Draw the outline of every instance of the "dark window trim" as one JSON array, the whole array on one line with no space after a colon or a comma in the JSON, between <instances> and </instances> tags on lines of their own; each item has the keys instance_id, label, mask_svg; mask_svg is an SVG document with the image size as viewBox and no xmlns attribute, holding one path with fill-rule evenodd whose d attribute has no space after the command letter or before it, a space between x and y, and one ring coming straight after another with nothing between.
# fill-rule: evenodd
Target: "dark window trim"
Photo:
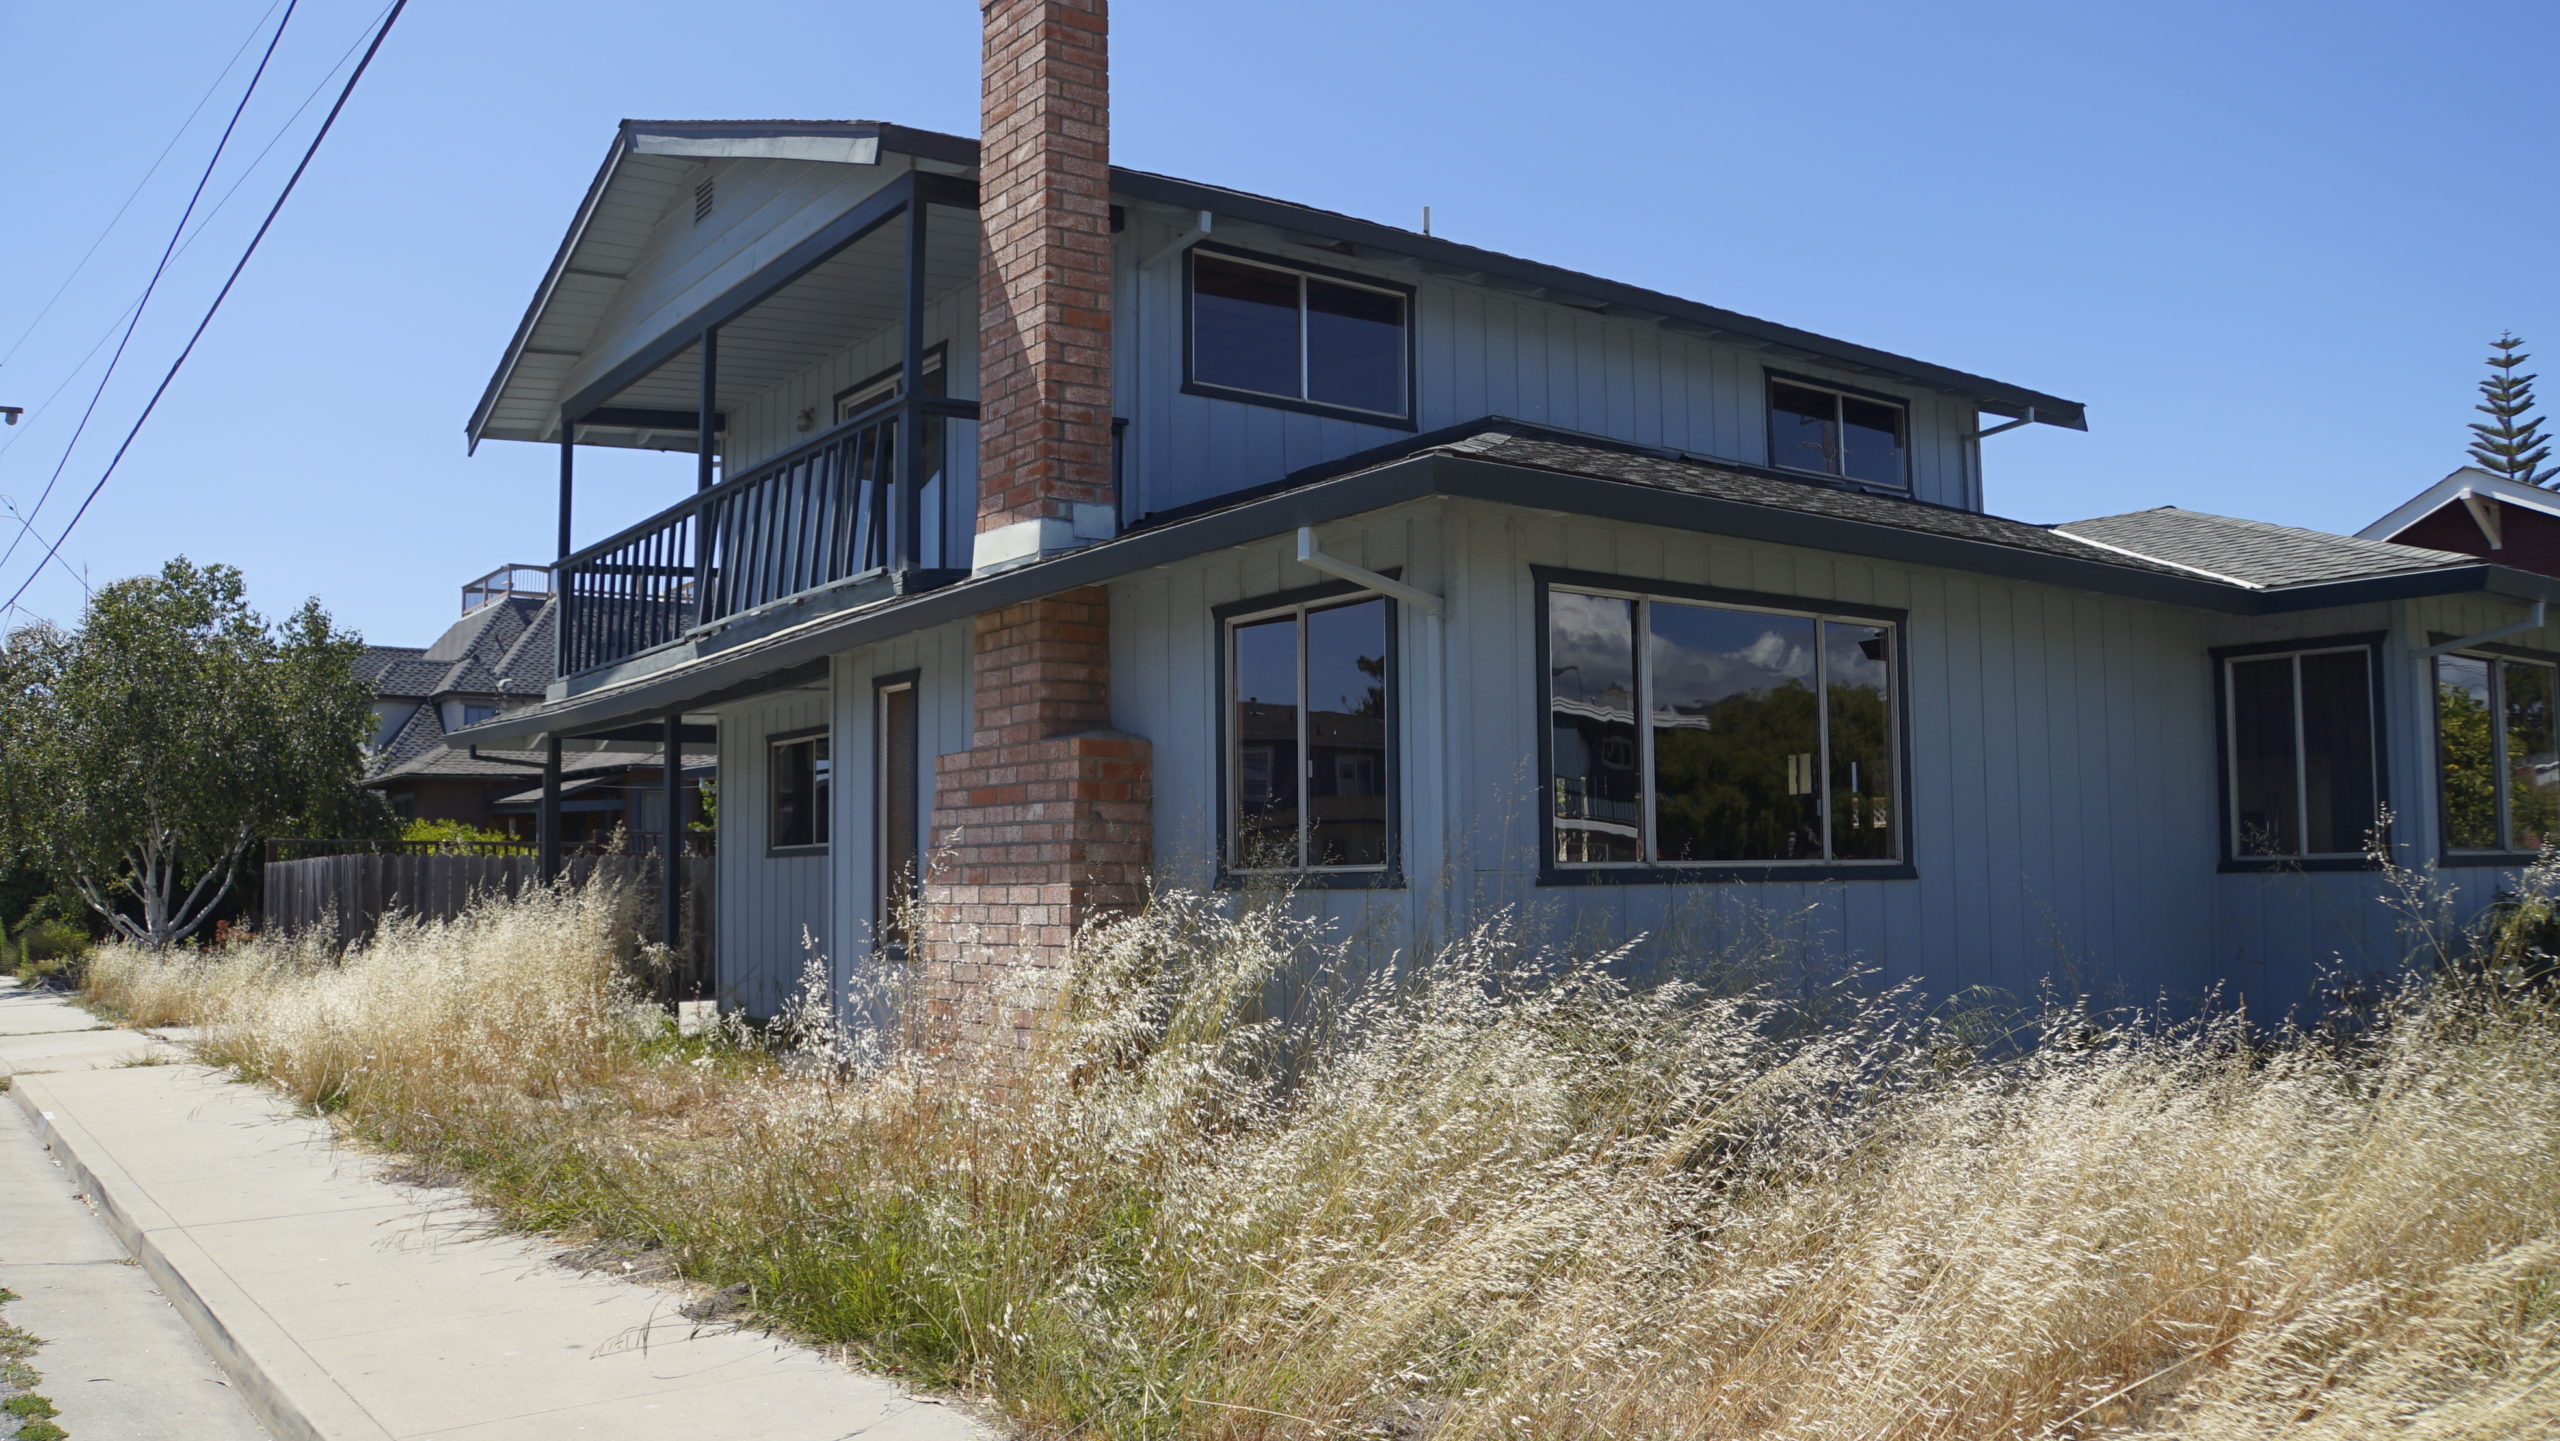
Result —
<instances>
[{"instance_id":1,"label":"dark window trim","mask_svg":"<svg viewBox=\"0 0 2560 1441\"><path fill-rule=\"evenodd\" d=\"M1808 375L1763 366L1763 450L1768 468L1789 476L1819 476L1845 486L1882 493L1907 496L1914 493L1913 466L1916 438L1914 427L1914 401L1909 397L1866 389ZM1769 386L1780 382L1895 406L1903 413L1902 480L1898 486L1856 479L1843 473L1785 465L1776 459L1775 442L1770 426L1774 406Z\"/></svg>"},{"instance_id":2,"label":"dark window trim","mask_svg":"<svg viewBox=\"0 0 2560 1441\"><path fill-rule=\"evenodd\" d=\"M829 413L833 414L840 409L845 398L870 388L899 375L903 368L902 360L882 368L851 385L834 392L830 400ZM949 382L948 341L942 341L926 347L923 353L927 369L933 369L932 362L939 358L941 362L940 370L947 393ZM902 383L898 394L903 394L906 386Z\"/></svg>"},{"instance_id":3,"label":"dark window trim","mask_svg":"<svg viewBox=\"0 0 2560 1441\"><path fill-rule=\"evenodd\" d=\"M882 865L888 810L881 788L885 780L884 698L889 691L903 689L914 692L916 708L916 776L919 791L914 800L917 818L923 830L914 841L920 869L930 856L931 798L924 784L926 758L923 748L923 733L921 667L872 676L870 768L872 772L872 844L869 862L873 886L872 909L875 936L886 936L889 898L881 883L885 878ZM893 958L904 959L908 948L901 940L883 948Z\"/></svg>"},{"instance_id":4,"label":"dark window trim","mask_svg":"<svg viewBox=\"0 0 2560 1441\"><path fill-rule=\"evenodd\" d=\"M2518 852L2502 847L2487 849L2457 849L2450 839L2448 808L2443 804L2441 735L2437 673L2438 662L2453 656L2515 661L2560 669L2560 653L2494 642L2465 646L2459 650L2424 657L2430 769L2437 803L2438 866L2512 868L2533 864L2541 858L2539 852ZM2491 731L2493 754L2502 756L2505 748L2504 685L2492 668ZM2497 768L2497 823L2502 843L2506 838L2509 815L2505 766ZM2460 637L2430 630L2430 646L2451 641Z\"/></svg>"},{"instance_id":5,"label":"dark window trim","mask_svg":"<svg viewBox=\"0 0 2560 1441\"><path fill-rule=\"evenodd\" d=\"M1217 887L1229 890L1276 880L1303 890L1405 890L1401 829L1405 778L1401 755L1401 701L1400 606L1393 598L1345 581L1331 581L1212 606L1215 730L1214 803L1216 807ZM1386 682L1386 738L1388 769L1385 866L1373 869L1238 870L1234 865L1231 802L1232 704L1232 622L1240 618L1355 598L1374 597L1385 604ZM1402 568L1386 568L1378 573L1399 579Z\"/></svg>"},{"instance_id":6,"label":"dark window trim","mask_svg":"<svg viewBox=\"0 0 2560 1441\"><path fill-rule=\"evenodd\" d=\"M766 843L764 853L769 858L792 858L820 856L828 853L832 837L807 845L780 846L773 843L774 817L773 796L773 752L779 746L821 739L832 741L832 726L821 725L785 732L768 733L764 738L766 756L764 794ZM831 753L828 816L828 830L832 832L836 810L832 779L833 757Z\"/></svg>"},{"instance_id":7,"label":"dark window trim","mask_svg":"<svg viewBox=\"0 0 2560 1441\"><path fill-rule=\"evenodd\" d=\"M1917 833L1912 817L1910 669L1910 626L1908 609L1534 565L1530 567L1535 592L1532 699L1539 777L1537 812L1539 886L1632 885L1741 882L1790 883L1915 879L1918 874L1913 850ZM1558 586L1857 621L1868 620L1893 625L1898 646L1891 680L1894 706L1896 841L1902 857L1870 862L1786 861L1685 864L1642 862L1614 865L1564 865L1557 860L1550 807L1555 785L1552 720L1548 708L1550 594Z\"/></svg>"},{"instance_id":8,"label":"dark window trim","mask_svg":"<svg viewBox=\"0 0 2560 1441\"><path fill-rule=\"evenodd\" d=\"M2234 848L2231 704L2228 689L2228 664L2236 660L2362 648L2368 650L2368 687L2373 712L2376 800L2388 811L2391 796L2387 704L2384 665L2388 632L2358 632L2293 640L2255 642L2210 648L2207 653L2212 667L2217 795L2218 872L2232 874L2343 872L2380 869L2372 857L2325 854L2314 856L2240 856Z\"/></svg>"},{"instance_id":9,"label":"dark window trim","mask_svg":"<svg viewBox=\"0 0 2560 1441\"><path fill-rule=\"evenodd\" d=\"M1181 285L1182 393L1339 419L1390 429L1417 431L1418 391L1417 351L1418 289L1395 281L1202 240L1185 249L1181 261ZM1400 415L1346 407L1199 382L1195 379L1194 256L1205 253L1402 296L1404 304L1404 409Z\"/></svg>"}]
</instances>

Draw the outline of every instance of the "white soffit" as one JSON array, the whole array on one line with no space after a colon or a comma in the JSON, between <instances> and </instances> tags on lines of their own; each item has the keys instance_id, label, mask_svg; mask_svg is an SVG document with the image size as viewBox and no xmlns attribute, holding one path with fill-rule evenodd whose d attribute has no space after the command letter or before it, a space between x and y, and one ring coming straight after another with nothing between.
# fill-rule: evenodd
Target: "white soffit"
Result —
<instances>
[{"instance_id":1,"label":"white soffit","mask_svg":"<svg viewBox=\"0 0 2560 1441\"><path fill-rule=\"evenodd\" d=\"M632 134L629 142L633 153L704 159L770 159L868 165L877 164L880 145L878 136L783 135L777 136L696 137L643 133Z\"/></svg>"}]
</instances>

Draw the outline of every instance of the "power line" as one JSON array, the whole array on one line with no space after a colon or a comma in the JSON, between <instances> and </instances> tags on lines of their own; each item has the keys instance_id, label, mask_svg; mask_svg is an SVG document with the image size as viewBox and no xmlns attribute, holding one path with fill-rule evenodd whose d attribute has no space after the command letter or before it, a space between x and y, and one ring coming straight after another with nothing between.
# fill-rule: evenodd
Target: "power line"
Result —
<instances>
[{"instance_id":1,"label":"power line","mask_svg":"<svg viewBox=\"0 0 2560 1441\"><path fill-rule=\"evenodd\" d=\"M49 499L98 406L154 292L186 232L186 228L297 9L299 0L287 0L284 12L198 180L119 341L50 477L25 517L26 526L0 553L0 567L4 567L24 537L33 533L33 523Z\"/></svg>"},{"instance_id":2,"label":"power line","mask_svg":"<svg viewBox=\"0 0 2560 1441\"><path fill-rule=\"evenodd\" d=\"M46 560L55 556L102 490L202 337L305 172L409 0L395 0L289 178L188 341L169 368L107 466L71 518L47 550ZM0 610L16 603L42 571L42 560L28 578L18 586Z\"/></svg>"},{"instance_id":3,"label":"power line","mask_svg":"<svg viewBox=\"0 0 2560 1441\"><path fill-rule=\"evenodd\" d=\"M384 12L379 12L358 34L237 177L179 245L175 258L184 258L247 181L349 60L353 59ZM115 317L97 340L44 401L26 411L24 427L0 442L0 458L29 433L55 400L77 379L82 369L115 337L117 329L141 303L139 297Z\"/></svg>"},{"instance_id":4,"label":"power line","mask_svg":"<svg viewBox=\"0 0 2560 1441\"><path fill-rule=\"evenodd\" d=\"M57 288L0 359L0 367L7 366L85 268L170 155L222 83L283 0L274 0L254 25L127 197Z\"/></svg>"}]
</instances>

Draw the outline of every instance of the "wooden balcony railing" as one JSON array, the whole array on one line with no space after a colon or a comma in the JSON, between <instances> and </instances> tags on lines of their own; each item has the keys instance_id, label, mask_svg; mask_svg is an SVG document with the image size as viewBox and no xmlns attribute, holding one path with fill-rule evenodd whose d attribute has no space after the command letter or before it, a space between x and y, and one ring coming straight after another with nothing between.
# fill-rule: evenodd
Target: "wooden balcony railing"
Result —
<instances>
[{"instance_id":1,"label":"wooden balcony railing","mask_svg":"<svg viewBox=\"0 0 2560 1441\"><path fill-rule=\"evenodd\" d=\"M558 563L561 674L574 675L678 640L693 631L787 598L866 576L943 569L948 559L923 553L922 494L945 467L944 431L952 419L975 420L975 403L926 397L886 400L743 475L733 477ZM900 453L904 438L922 436L926 454L911 459Z\"/></svg>"}]
</instances>

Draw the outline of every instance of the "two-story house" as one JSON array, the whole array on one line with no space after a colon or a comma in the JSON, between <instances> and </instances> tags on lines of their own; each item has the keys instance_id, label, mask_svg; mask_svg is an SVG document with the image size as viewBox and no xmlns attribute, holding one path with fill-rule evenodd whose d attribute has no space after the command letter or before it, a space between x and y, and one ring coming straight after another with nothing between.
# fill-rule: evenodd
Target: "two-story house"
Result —
<instances>
[{"instance_id":1,"label":"two-story house","mask_svg":"<svg viewBox=\"0 0 2560 1441\"><path fill-rule=\"evenodd\" d=\"M1987 512L1985 463L2013 426L2084 427L2082 405L2025 387L1597 277L1283 201L1109 165L1106 45L1100 0L996 0L987 7L983 140L868 122L625 122L470 422L470 437L559 448L561 676L542 701L463 732L492 744L551 747L655 724L718 728L723 994L751 1011L775 1006L813 936L842 976L896 953L898 900L920 888L933 981L958 1000L982 964L1041 965L1080 919L1132 900L1148 877L1203 888L1276 877L1364 938L1414 951L1499 904L1581 934L1662 933L1698 951L1753 912L1940 992L2062 975L2143 998L2231 990L2272 1011L2304 996L2324 963L2384 964L2403 954L2364 844L2387 810L2392 844L2483 899L2546 839L2558 633L2540 625L2560 582L2465 555L2169 510L2040 527ZM569 545L577 453L596 445L693 450L698 492L591 545Z\"/></svg>"}]
</instances>

